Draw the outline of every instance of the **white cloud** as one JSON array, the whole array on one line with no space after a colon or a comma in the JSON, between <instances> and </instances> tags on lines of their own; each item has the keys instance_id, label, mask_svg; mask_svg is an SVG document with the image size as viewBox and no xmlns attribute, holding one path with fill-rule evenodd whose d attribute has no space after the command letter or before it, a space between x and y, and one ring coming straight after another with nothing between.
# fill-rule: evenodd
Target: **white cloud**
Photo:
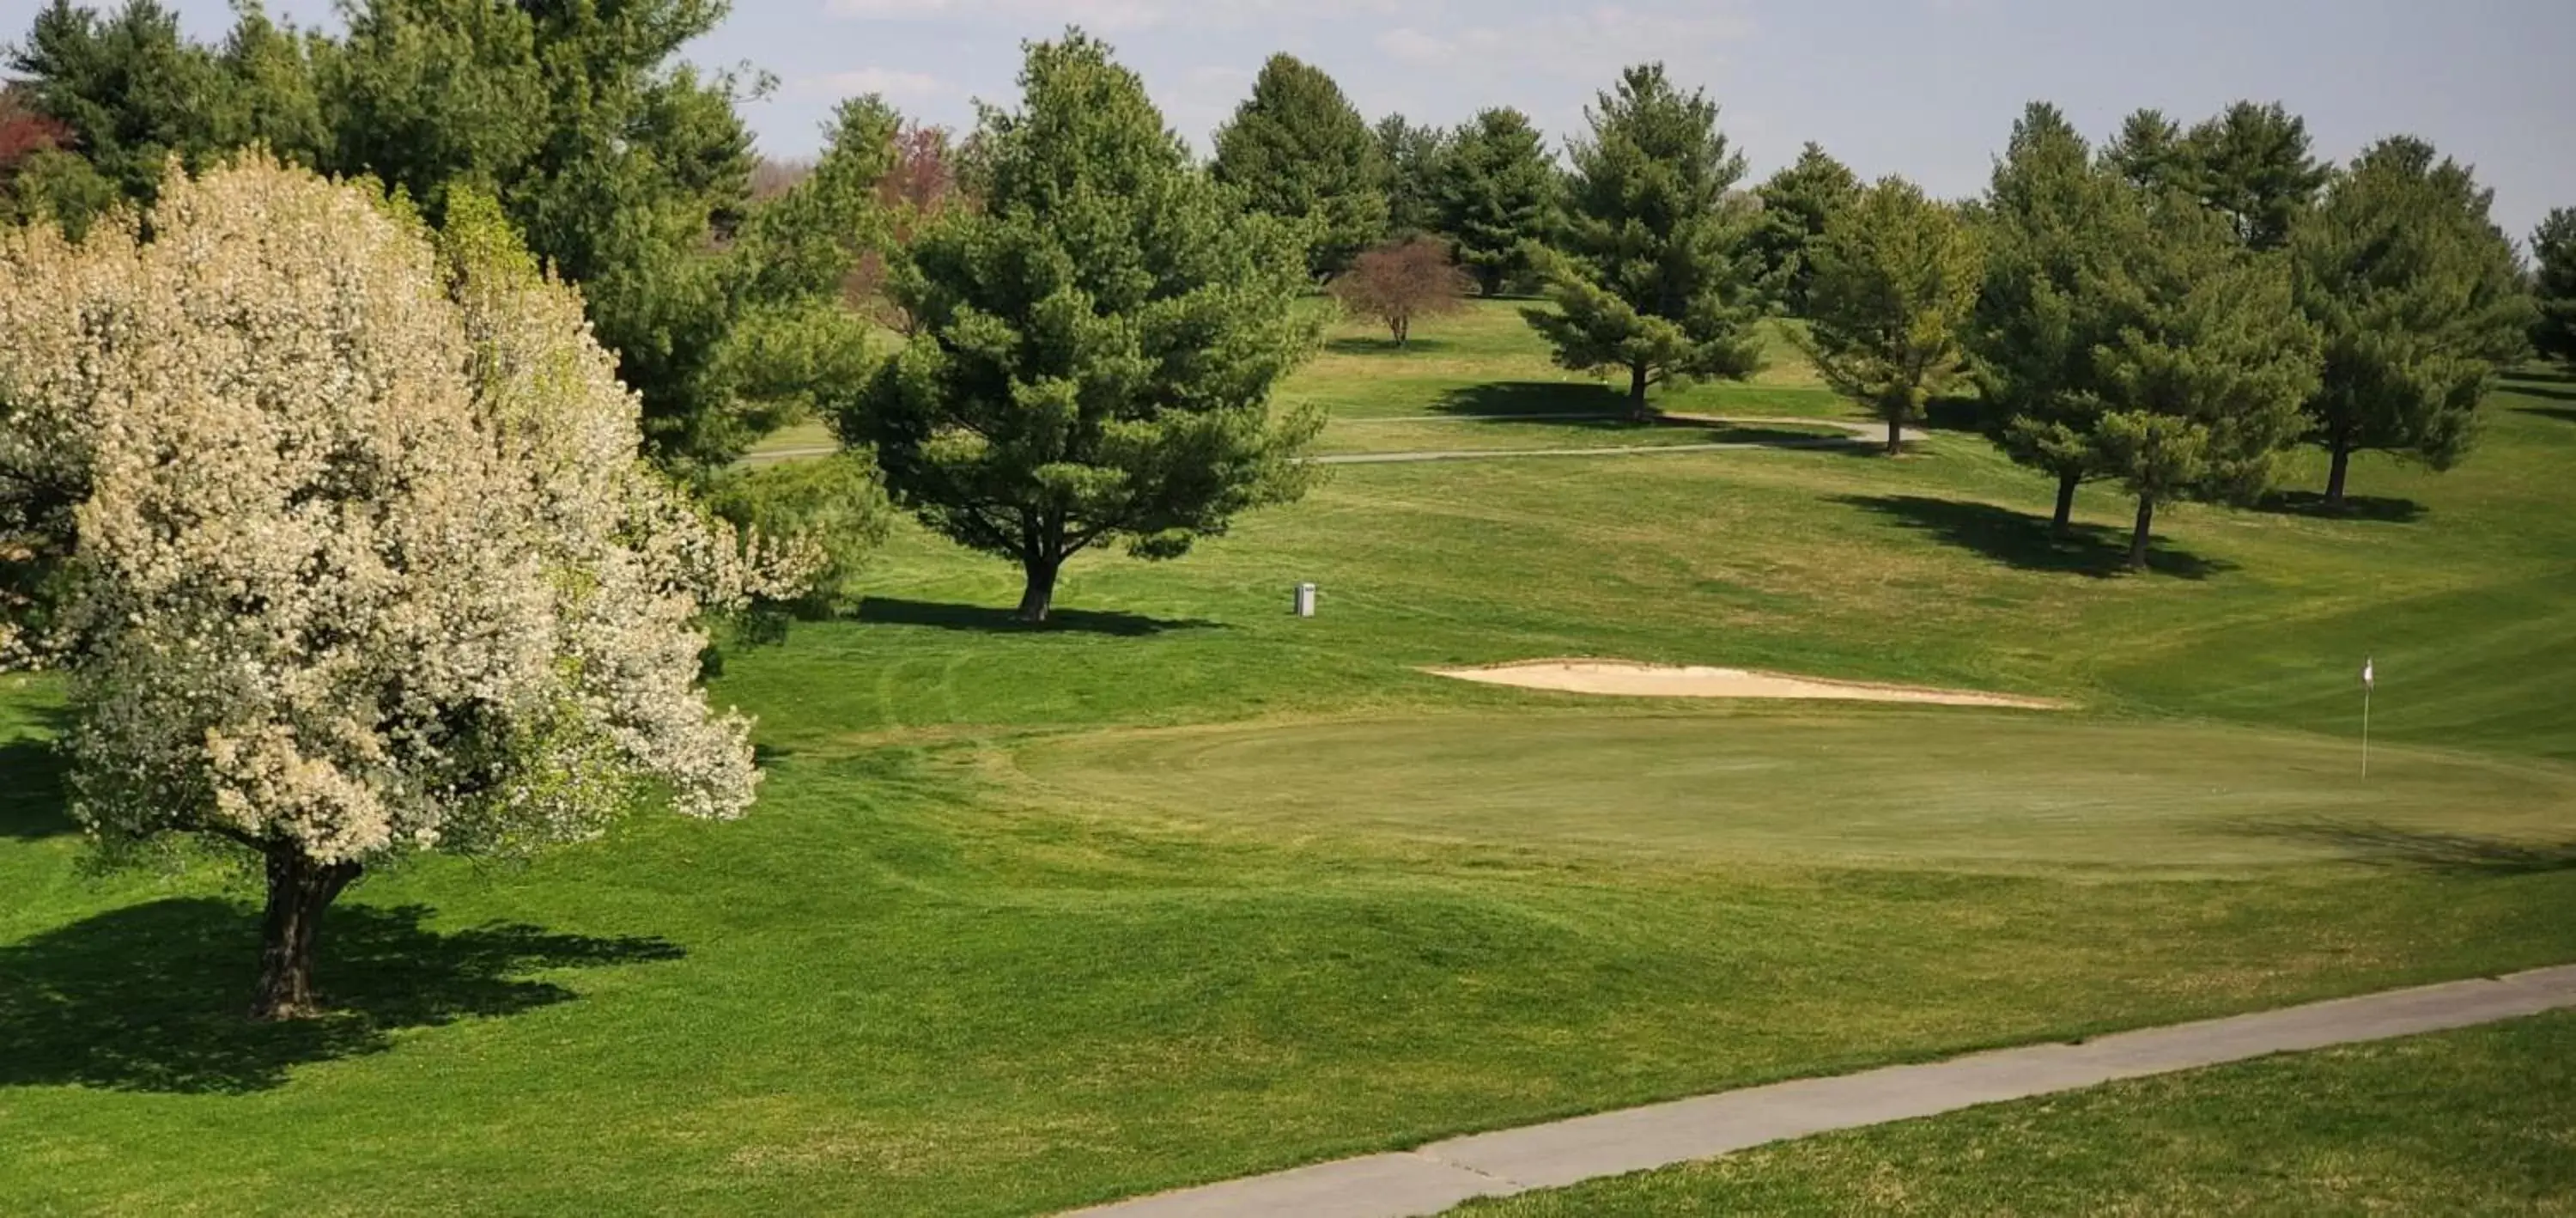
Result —
<instances>
[{"instance_id":1,"label":"white cloud","mask_svg":"<svg viewBox=\"0 0 2576 1218\"><path fill-rule=\"evenodd\" d=\"M845 96L874 93L890 99L918 99L937 96L949 91L948 86L938 78L927 73L874 67L866 67L802 80L799 84L809 91Z\"/></svg>"},{"instance_id":2,"label":"white cloud","mask_svg":"<svg viewBox=\"0 0 2576 1218\"><path fill-rule=\"evenodd\" d=\"M1447 60L1457 49L1451 42L1408 26L1382 32L1375 40L1377 48L1388 57L1403 62L1417 64L1435 64Z\"/></svg>"}]
</instances>

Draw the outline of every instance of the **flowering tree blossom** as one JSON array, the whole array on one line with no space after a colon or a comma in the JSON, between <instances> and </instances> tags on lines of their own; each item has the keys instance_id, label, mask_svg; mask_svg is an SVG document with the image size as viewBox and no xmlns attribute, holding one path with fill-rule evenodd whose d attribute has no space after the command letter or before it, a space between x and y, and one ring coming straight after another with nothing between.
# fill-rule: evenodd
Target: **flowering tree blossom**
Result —
<instances>
[{"instance_id":1,"label":"flowering tree blossom","mask_svg":"<svg viewBox=\"0 0 2576 1218\"><path fill-rule=\"evenodd\" d=\"M265 941L256 1017L310 1012L314 932L327 905L370 864L412 851L512 852L589 837L651 794L694 816L734 817L752 802L756 780L744 717L711 711L697 685L701 612L755 595L794 595L812 554L735 538L639 461L639 406L587 329L578 297L536 268L489 199L456 198L443 234L369 192L253 156L194 179L173 171L146 223L101 223L79 244L39 225L0 237L0 501L17 565L54 561L11 614L16 656L67 671L74 815L103 848L193 834L254 853L267 874Z\"/></svg>"}]
</instances>

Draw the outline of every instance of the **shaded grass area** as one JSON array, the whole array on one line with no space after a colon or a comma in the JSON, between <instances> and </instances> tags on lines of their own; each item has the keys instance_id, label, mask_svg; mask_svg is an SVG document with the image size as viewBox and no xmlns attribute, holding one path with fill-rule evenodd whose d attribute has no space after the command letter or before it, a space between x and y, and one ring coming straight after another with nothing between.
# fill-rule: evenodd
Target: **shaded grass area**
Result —
<instances>
[{"instance_id":1,"label":"shaded grass area","mask_svg":"<svg viewBox=\"0 0 2576 1218\"><path fill-rule=\"evenodd\" d=\"M2200 1070L1762 1148L1705 1163L1461 1207L1456 1218L1529 1218L1747 1214L2019 1215L2024 1214L2570 1214L2576 1206L2576 1014L2559 1013L2506 1024Z\"/></svg>"},{"instance_id":2,"label":"shaded grass area","mask_svg":"<svg viewBox=\"0 0 2576 1218\"><path fill-rule=\"evenodd\" d=\"M0 1039L10 1050L0 1061L0 1088L73 1085L121 1091L238 1094L283 1087L293 1066L385 1051L402 1030L519 1013L573 998L572 990L526 976L538 970L679 959L682 949L659 938L557 935L526 925L493 925L444 934L423 928L426 908L351 905L331 917L332 998L339 1009L327 1018L283 1024L246 1022L257 955L259 912L248 905L199 897L167 899L117 908L0 948Z\"/></svg>"}]
</instances>

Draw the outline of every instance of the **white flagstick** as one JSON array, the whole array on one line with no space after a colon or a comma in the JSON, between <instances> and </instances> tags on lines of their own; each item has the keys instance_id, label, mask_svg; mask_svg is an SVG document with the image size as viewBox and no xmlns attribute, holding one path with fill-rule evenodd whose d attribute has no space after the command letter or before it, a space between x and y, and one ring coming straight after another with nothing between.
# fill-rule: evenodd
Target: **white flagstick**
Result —
<instances>
[{"instance_id":1,"label":"white flagstick","mask_svg":"<svg viewBox=\"0 0 2576 1218\"><path fill-rule=\"evenodd\" d=\"M2375 659L2366 658L2365 667L2362 675L2365 687L2365 704L2362 731L2362 774L2366 779L2369 768L2369 730L2371 697L2375 687Z\"/></svg>"}]
</instances>

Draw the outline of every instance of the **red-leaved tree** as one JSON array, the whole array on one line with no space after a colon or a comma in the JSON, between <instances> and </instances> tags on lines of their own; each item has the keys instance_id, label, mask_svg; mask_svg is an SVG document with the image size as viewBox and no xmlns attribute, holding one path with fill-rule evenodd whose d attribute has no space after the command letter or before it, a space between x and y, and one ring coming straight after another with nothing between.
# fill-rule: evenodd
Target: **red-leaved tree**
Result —
<instances>
[{"instance_id":1,"label":"red-leaved tree","mask_svg":"<svg viewBox=\"0 0 2576 1218\"><path fill-rule=\"evenodd\" d=\"M1445 243L1427 236L1389 244L1362 253L1348 270L1332 282L1330 291L1352 312L1384 321L1398 347L1408 345L1412 323L1418 318L1456 312L1464 307L1464 296L1476 286L1472 277L1455 265Z\"/></svg>"},{"instance_id":2,"label":"red-leaved tree","mask_svg":"<svg viewBox=\"0 0 2576 1218\"><path fill-rule=\"evenodd\" d=\"M908 122L896 134L893 162L877 187L877 198L888 220L888 237L899 246L908 246L921 226L961 202L951 135L945 128ZM886 257L880 250L866 253L845 284L845 296L854 306L868 311L889 326L909 335L913 331L912 319L890 300L886 289Z\"/></svg>"}]
</instances>

